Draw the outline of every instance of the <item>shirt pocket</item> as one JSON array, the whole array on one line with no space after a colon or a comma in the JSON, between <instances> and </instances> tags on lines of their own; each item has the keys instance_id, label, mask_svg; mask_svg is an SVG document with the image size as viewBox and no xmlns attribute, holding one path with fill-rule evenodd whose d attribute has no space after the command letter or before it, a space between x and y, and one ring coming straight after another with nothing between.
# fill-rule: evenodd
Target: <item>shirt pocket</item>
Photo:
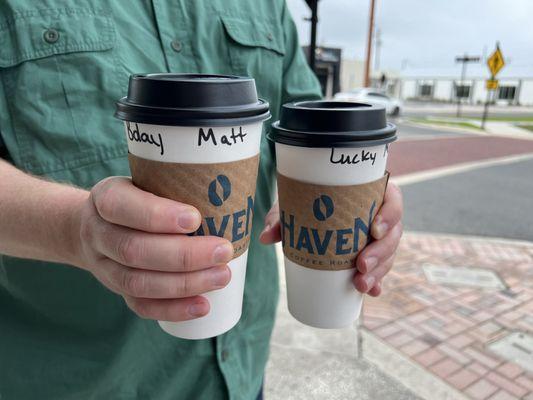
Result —
<instances>
[{"instance_id":1,"label":"shirt pocket","mask_svg":"<svg viewBox=\"0 0 533 400\"><path fill-rule=\"evenodd\" d=\"M246 19L238 17L222 15L221 19L225 32L228 37L228 50L232 69L235 74L254 77L260 93L272 93L275 88L261 87L261 84L270 84L281 85L283 69L283 58L285 54L285 48L282 27L277 23L252 17ZM265 76L273 77L270 79L257 79Z\"/></svg>"},{"instance_id":2,"label":"shirt pocket","mask_svg":"<svg viewBox=\"0 0 533 400\"><path fill-rule=\"evenodd\" d=\"M56 8L18 11L0 20L0 76L7 106L9 126L7 136L12 135L10 154L16 164L24 169L37 174L47 174L63 170L70 169L126 154L126 146L120 123L113 118L114 103L121 95L121 83L127 82L127 77L123 76L115 49L116 35L113 17L105 11L82 8Z\"/></svg>"}]
</instances>

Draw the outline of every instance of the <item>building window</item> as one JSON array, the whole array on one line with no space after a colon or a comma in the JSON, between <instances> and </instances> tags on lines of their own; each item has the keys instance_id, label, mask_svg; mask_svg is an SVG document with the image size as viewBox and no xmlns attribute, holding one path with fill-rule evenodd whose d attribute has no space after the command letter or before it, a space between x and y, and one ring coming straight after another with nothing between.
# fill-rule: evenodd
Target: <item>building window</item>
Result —
<instances>
[{"instance_id":1,"label":"building window","mask_svg":"<svg viewBox=\"0 0 533 400\"><path fill-rule=\"evenodd\" d=\"M421 84L419 87L419 96L422 97L431 97L433 94L433 85L431 84Z\"/></svg>"},{"instance_id":2,"label":"building window","mask_svg":"<svg viewBox=\"0 0 533 400\"><path fill-rule=\"evenodd\" d=\"M514 100L516 91L516 87L514 86L500 86L498 92L498 99L501 100Z\"/></svg>"},{"instance_id":3,"label":"building window","mask_svg":"<svg viewBox=\"0 0 533 400\"><path fill-rule=\"evenodd\" d=\"M456 98L469 98L470 96L470 89L471 89L470 85L457 85L456 83L455 88L455 94Z\"/></svg>"}]
</instances>

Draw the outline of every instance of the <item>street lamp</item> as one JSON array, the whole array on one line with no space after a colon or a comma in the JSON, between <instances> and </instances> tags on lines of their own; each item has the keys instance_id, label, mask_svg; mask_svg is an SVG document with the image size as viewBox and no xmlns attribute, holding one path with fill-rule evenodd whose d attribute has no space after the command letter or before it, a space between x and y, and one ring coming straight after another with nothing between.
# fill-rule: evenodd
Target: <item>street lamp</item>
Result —
<instances>
[{"instance_id":1,"label":"street lamp","mask_svg":"<svg viewBox=\"0 0 533 400\"><path fill-rule=\"evenodd\" d=\"M462 63L461 81L460 82L461 86L464 87L464 82L466 74L466 67L468 63L479 62L481 57L477 56L468 56L465 52L464 56L457 56L455 59L456 63ZM459 118L461 115L461 100L462 96L459 96L459 85L456 85L455 89L456 93L457 101L457 111L456 116ZM461 91L461 95L464 93Z\"/></svg>"}]
</instances>

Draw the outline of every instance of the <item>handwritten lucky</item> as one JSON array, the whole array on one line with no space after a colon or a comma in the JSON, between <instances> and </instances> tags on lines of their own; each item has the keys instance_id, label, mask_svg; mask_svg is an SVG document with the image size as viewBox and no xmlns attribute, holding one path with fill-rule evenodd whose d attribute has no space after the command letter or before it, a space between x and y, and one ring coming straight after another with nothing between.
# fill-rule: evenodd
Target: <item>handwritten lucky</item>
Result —
<instances>
[{"instance_id":1,"label":"handwritten lucky","mask_svg":"<svg viewBox=\"0 0 533 400\"><path fill-rule=\"evenodd\" d=\"M352 151L350 154L346 153L340 152L334 148L331 148L330 162L334 164L357 164L366 162L370 162L374 165L377 156L376 152L367 151L363 149L354 153Z\"/></svg>"}]
</instances>

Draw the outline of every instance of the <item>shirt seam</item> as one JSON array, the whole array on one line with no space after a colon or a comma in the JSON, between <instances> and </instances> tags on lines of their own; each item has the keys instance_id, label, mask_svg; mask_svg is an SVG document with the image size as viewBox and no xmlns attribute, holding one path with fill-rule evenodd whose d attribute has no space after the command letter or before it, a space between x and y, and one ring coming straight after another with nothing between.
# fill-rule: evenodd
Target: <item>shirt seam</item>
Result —
<instances>
[{"instance_id":1,"label":"shirt seam","mask_svg":"<svg viewBox=\"0 0 533 400\"><path fill-rule=\"evenodd\" d=\"M51 51L41 49L37 49L31 52L22 53L17 57L7 59L5 62L9 64L14 63L19 63L25 61L29 61L38 58L55 55L65 54L78 51L103 51L112 49L112 41L111 43L103 41L88 41L84 44L78 45L69 45L64 48L56 48ZM103 47L96 47L101 46Z\"/></svg>"},{"instance_id":2,"label":"shirt seam","mask_svg":"<svg viewBox=\"0 0 533 400\"><path fill-rule=\"evenodd\" d=\"M62 8L48 8L13 12L9 18L4 18L5 22L0 24L0 32L11 29L17 21L26 20L38 17L54 16L64 16L69 17L75 15L82 15L103 16L109 19L109 13L103 9L94 10L87 8L75 8L66 7Z\"/></svg>"}]
</instances>

